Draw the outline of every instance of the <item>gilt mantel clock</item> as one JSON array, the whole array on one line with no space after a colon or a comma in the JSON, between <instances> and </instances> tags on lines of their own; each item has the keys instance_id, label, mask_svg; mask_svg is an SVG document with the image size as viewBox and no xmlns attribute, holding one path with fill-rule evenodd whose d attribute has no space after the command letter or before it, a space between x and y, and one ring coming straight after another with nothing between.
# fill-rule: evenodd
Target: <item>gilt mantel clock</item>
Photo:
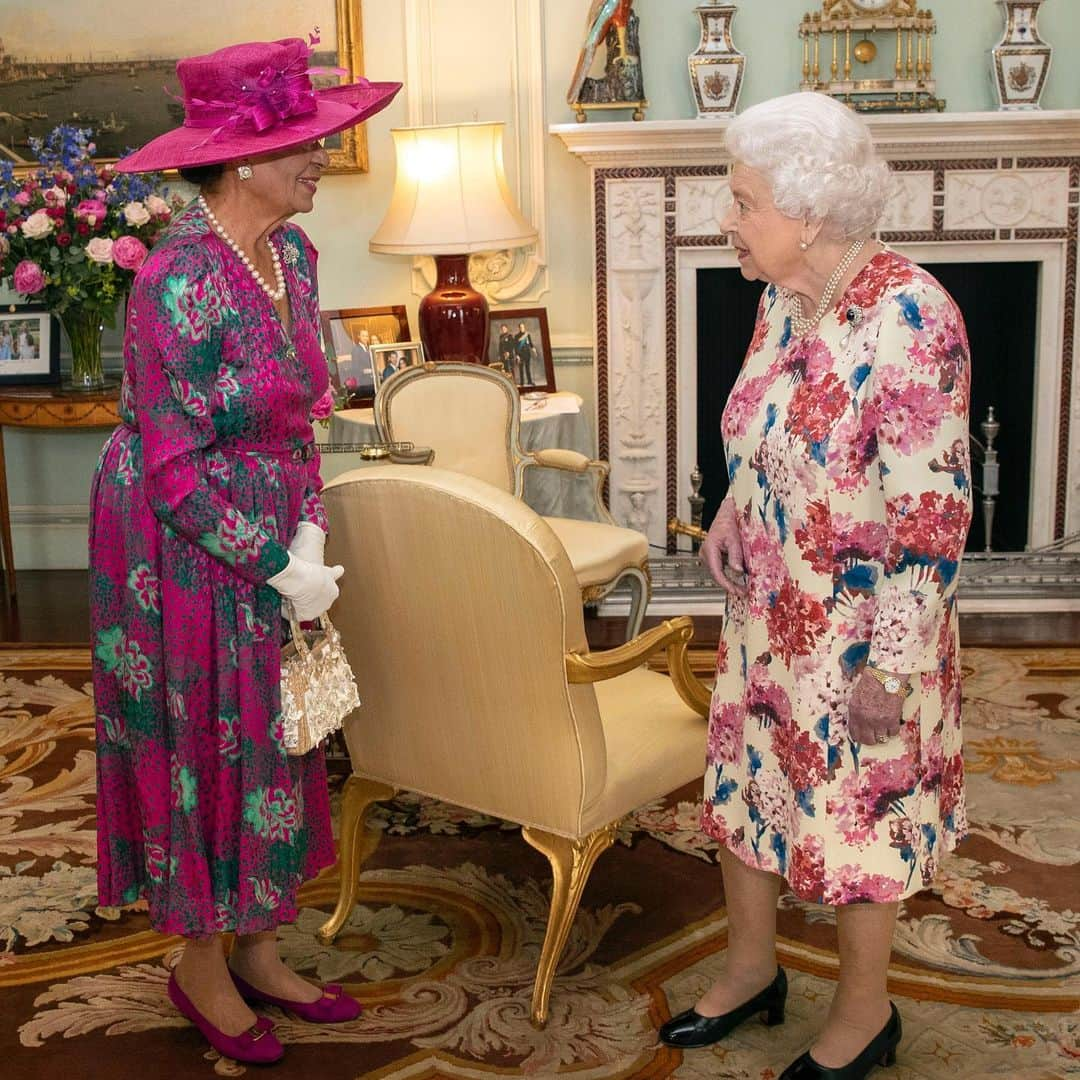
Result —
<instances>
[{"instance_id":1,"label":"gilt mantel clock","mask_svg":"<svg viewBox=\"0 0 1080 1080\"><path fill-rule=\"evenodd\" d=\"M936 97L936 85L933 75L933 38L937 28L932 12L918 8L918 0L823 0L821 11L805 14L798 31L803 42L802 89L824 92L843 100L859 111L942 111L946 103Z\"/></svg>"}]
</instances>

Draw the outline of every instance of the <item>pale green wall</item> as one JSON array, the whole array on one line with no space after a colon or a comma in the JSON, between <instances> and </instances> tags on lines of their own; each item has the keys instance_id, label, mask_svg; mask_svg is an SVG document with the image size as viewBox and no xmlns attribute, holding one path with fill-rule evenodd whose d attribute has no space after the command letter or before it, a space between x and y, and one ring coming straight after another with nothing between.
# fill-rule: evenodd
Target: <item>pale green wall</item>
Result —
<instances>
[{"instance_id":1,"label":"pale green wall","mask_svg":"<svg viewBox=\"0 0 1080 1080\"><path fill-rule=\"evenodd\" d=\"M320 250L321 303L326 308L405 302L416 320L407 260L369 254L366 241L383 216L394 180L389 127L407 124L406 88L395 103L367 125L372 164L370 173L326 178L320 191L316 211L301 221ZM16 565L22 567L85 566L85 514L90 478L105 433L38 433L7 430L6 441L10 498L15 511ZM548 141L548 181L550 292L545 298L555 342L568 345L558 376L561 387L581 392L593 409L592 370L586 359L593 330L592 243L588 170L553 137ZM930 0L940 28L935 48L940 91L952 112L991 109L995 101L989 79L989 50L1001 35L1000 10L992 0ZM652 103L648 119L690 118L694 115L685 56L697 45L698 27L694 0L637 0L636 9L641 17L646 88ZM744 106L797 88L802 58L795 29L810 0L743 0L733 28L737 46L749 56L742 100ZM588 0L547 0L544 6L548 119L552 124L573 119L564 95L579 45ZM1057 51L1044 100L1047 108L1080 108L1080 0L1047 0L1040 21L1041 30ZM377 79L403 79L406 68L403 0L367 0L363 3L367 75ZM458 104L469 101L468 86L442 86L439 92ZM435 0L453 6L463 23L469 18L470 0ZM28 507L40 508L53 523L43 527L41 513L27 514Z\"/></svg>"},{"instance_id":2,"label":"pale green wall","mask_svg":"<svg viewBox=\"0 0 1080 1080\"><path fill-rule=\"evenodd\" d=\"M929 0L923 5L934 12L939 28L934 44L939 96L946 99L949 112L978 111L997 108L991 80L989 50L1000 40L1003 22L1000 7L992 0ZM796 29L803 14L821 6L811 0L741 0L733 25L734 43L748 58L740 105L744 107L798 88L803 56ZM681 0L640 0L634 5L640 16L646 91L651 102L648 119L672 119L696 116L686 69L686 57L697 45L699 35L694 3ZM1042 37L1056 48L1056 53L1042 105L1048 109L1080 107L1080 64L1076 63L1080 42L1080 0L1046 0L1038 20ZM563 106L562 118L571 119L570 110ZM565 6L572 11L585 5L570 3Z\"/></svg>"}]
</instances>

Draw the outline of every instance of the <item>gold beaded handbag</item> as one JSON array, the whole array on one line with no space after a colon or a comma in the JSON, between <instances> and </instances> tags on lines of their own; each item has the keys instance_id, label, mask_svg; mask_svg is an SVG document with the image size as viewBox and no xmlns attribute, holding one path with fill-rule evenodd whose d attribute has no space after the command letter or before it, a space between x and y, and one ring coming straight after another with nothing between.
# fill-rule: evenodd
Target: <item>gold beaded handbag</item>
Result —
<instances>
[{"instance_id":1,"label":"gold beaded handbag","mask_svg":"<svg viewBox=\"0 0 1080 1080\"><path fill-rule=\"evenodd\" d=\"M281 713L283 725L283 744L289 756L303 756L328 736L342 727L346 717L361 704L353 671L342 648L339 634L326 613L320 617L321 629L304 631L299 624L290 603L287 611L293 639L283 647L281 659Z\"/></svg>"}]
</instances>

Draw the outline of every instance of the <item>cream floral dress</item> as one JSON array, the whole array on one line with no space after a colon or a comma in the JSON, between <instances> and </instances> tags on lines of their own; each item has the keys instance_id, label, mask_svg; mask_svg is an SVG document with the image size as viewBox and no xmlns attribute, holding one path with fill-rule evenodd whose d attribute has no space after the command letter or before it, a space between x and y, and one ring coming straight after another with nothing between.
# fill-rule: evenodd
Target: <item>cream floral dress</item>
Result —
<instances>
[{"instance_id":1,"label":"cream floral dress","mask_svg":"<svg viewBox=\"0 0 1080 1080\"><path fill-rule=\"evenodd\" d=\"M791 302L772 285L762 296L754 337L721 421L731 485L748 572L748 599L728 599L711 710L703 821L704 829L752 867L781 874L801 898L832 904L898 900L929 885L942 852L951 850L965 831L956 594L958 568L971 516L968 428L970 365L965 327L955 303L930 275L900 255L884 250L871 260L816 331L800 339L791 332ZM868 658L886 670L913 672L914 694L904 702L902 734L883 745L853 743L847 729L848 701L855 682Z\"/></svg>"}]
</instances>

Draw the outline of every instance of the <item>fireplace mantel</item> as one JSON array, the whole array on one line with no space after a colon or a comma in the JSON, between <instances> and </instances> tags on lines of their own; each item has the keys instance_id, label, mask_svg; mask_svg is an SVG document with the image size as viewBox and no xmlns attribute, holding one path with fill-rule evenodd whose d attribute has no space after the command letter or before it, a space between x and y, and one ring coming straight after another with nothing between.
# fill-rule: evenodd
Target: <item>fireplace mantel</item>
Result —
<instances>
[{"instance_id":1,"label":"fireplace mantel","mask_svg":"<svg viewBox=\"0 0 1080 1080\"><path fill-rule=\"evenodd\" d=\"M738 265L721 225L729 204L728 173L731 162L723 147L727 119L558 124L549 130L590 167L594 224L597 420L600 454L611 462L610 501L615 517L672 550L665 525L672 516L687 516L690 475L697 458L697 371L696 272L704 268ZM1034 261L1041 264L1035 376L1035 405L1028 542L1033 548L1080 530L1080 376L1074 376L1080 249L1080 110L1054 111L878 115L868 118L880 153L892 163L896 188L880 227L879 238L919 261Z\"/></svg>"},{"instance_id":2,"label":"fireplace mantel","mask_svg":"<svg viewBox=\"0 0 1080 1080\"><path fill-rule=\"evenodd\" d=\"M893 160L927 156L929 149L939 156L976 156L999 155L1048 156L1075 155L1080 147L1080 110L907 114L887 114L868 118L879 152ZM592 167L668 164L699 165L714 163L726 157L723 142L729 119L712 118L705 120L580 123L552 125L548 130L562 140L568 149Z\"/></svg>"}]
</instances>

